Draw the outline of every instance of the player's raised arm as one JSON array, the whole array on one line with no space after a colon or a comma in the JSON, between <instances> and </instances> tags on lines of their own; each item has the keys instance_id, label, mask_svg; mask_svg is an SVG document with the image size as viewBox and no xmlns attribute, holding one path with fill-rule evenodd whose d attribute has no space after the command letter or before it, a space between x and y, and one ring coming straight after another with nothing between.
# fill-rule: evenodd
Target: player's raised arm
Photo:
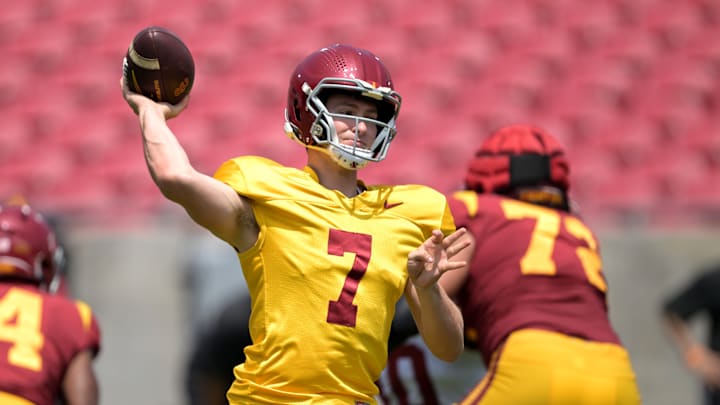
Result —
<instances>
[{"instance_id":1,"label":"player's raised arm","mask_svg":"<svg viewBox=\"0 0 720 405\"><path fill-rule=\"evenodd\" d=\"M186 47L180 40L160 42L147 28L136 36L127 55L121 82L123 96L138 117L141 128L145 159L152 178L165 197L183 206L194 221L240 250L244 250L255 242L256 234L253 220L239 220L253 214L249 202L241 197L229 186L205 174L198 172L191 164L185 151L167 124L167 120L178 116L188 105L189 93L174 104L160 100L175 100L162 94L152 93L144 90L150 88L142 81L153 80L166 84L157 86L161 89L174 86L167 77L180 77L177 71L192 62ZM162 77L157 77L160 73L144 71L136 66L144 59L144 67L152 68L154 62L159 66L168 63L161 70ZM142 49L159 47L165 50L154 55L136 55ZM143 41L156 41L154 47L141 46ZM134 55L139 59L135 65L127 61ZM131 90L129 80L141 93Z\"/></svg>"}]
</instances>

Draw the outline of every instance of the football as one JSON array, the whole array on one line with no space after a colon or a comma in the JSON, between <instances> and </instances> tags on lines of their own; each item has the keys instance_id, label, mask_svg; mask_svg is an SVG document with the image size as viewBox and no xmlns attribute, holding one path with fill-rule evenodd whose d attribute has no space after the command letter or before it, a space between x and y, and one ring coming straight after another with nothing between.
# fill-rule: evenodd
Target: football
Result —
<instances>
[{"instance_id":1,"label":"football","mask_svg":"<svg viewBox=\"0 0 720 405\"><path fill-rule=\"evenodd\" d=\"M189 49L179 36L164 27L152 26L145 28L136 34L129 46L123 62L123 74L130 90L148 97L156 101L176 104L184 98L191 90L194 80L194 61Z\"/></svg>"}]
</instances>

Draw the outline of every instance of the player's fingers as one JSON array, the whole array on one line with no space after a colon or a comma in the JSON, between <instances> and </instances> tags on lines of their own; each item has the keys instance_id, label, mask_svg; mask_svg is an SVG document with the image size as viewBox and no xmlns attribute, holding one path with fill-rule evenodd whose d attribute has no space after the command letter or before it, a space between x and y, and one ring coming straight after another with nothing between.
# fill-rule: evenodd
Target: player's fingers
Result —
<instances>
[{"instance_id":1,"label":"player's fingers","mask_svg":"<svg viewBox=\"0 0 720 405\"><path fill-rule=\"evenodd\" d=\"M410 261L414 263L421 263L423 264L427 262L432 260L432 258L423 250L417 249L413 251L408 255L408 261Z\"/></svg>"},{"instance_id":2,"label":"player's fingers","mask_svg":"<svg viewBox=\"0 0 720 405\"><path fill-rule=\"evenodd\" d=\"M444 238L443 243L445 247L449 246L453 244L460 239L465 235L467 231L466 228L458 228L456 231Z\"/></svg>"},{"instance_id":3,"label":"player's fingers","mask_svg":"<svg viewBox=\"0 0 720 405\"><path fill-rule=\"evenodd\" d=\"M444 236L440 230L436 229L434 230L433 230L431 235L429 239L425 242L429 242L433 245L437 245L443 243Z\"/></svg>"},{"instance_id":4,"label":"player's fingers","mask_svg":"<svg viewBox=\"0 0 720 405\"><path fill-rule=\"evenodd\" d=\"M179 113L187 107L190 101L190 94L187 94L182 100L175 105L171 105L171 108Z\"/></svg>"},{"instance_id":5,"label":"player's fingers","mask_svg":"<svg viewBox=\"0 0 720 405\"><path fill-rule=\"evenodd\" d=\"M450 246L446 249L448 256L453 256L468 247L471 243L468 239L463 239L455 244Z\"/></svg>"},{"instance_id":6,"label":"player's fingers","mask_svg":"<svg viewBox=\"0 0 720 405\"><path fill-rule=\"evenodd\" d=\"M467 261L449 261L438 267L440 268L439 269L440 273L444 273L448 271L456 270L464 267L467 265Z\"/></svg>"}]
</instances>

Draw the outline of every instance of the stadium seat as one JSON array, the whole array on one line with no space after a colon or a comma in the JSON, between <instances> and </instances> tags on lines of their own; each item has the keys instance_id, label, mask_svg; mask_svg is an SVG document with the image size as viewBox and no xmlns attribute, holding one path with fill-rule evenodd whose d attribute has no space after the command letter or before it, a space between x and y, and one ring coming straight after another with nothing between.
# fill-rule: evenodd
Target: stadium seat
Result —
<instances>
[{"instance_id":1,"label":"stadium seat","mask_svg":"<svg viewBox=\"0 0 720 405\"><path fill-rule=\"evenodd\" d=\"M655 211L662 202L664 197L660 185L649 179L643 173L635 171L627 171L600 181L597 185L594 195L596 206L599 210L614 212L625 225L643 225L650 222Z\"/></svg>"},{"instance_id":2,"label":"stadium seat","mask_svg":"<svg viewBox=\"0 0 720 405\"><path fill-rule=\"evenodd\" d=\"M716 80L713 71L696 60L689 60L680 55L673 58L666 58L665 63L659 64L652 71L648 72L646 83L635 90L633 102L637 113L652 118L657 118L672 115L682 116L692 120L699 119L714 112L716 98L715 93Z\"/></svg>"},{"instance_id":3,"label":"stadium seat","mask_svg":"<svg viewBox=\"0 0 720 405\"><path fill-rule=\"evenodd\" d=\"M609 116L627 114L630 107L628 103L634 90L636 83L631 73L619 64L600 56L594 55L589 55L577 59L572 65L568 66L565 75L553 83L543 95L543 105L546 113L562 116L574 116L579 114L590 113L603 114Z\"/></svg>"},{"instance_id":4,"label":"stadium seat","mask_svg":"<svg viewBox=\"0 0 720 405\"><path fill-rule=\"evenodd\" d=\"M483 2L471 1L457 1L462 12L462 17L465 21L464 25L480 31L491 37L499 49L506 51L513 49L518 44L525 43L530 38L537 33L540 27L540 21L534 10L526 0L507 0L499 1L495 0ZM463 26L462 21L457 24Z\"/></svg>"},{"instance_id":5,"label":"stadium seat","mask_svg":"<svg viewBox=\"0 0 720 405\"><path fill-rule=\"evenodd\" d=\"M30 196L37 192L63 180L72 172L74 163L68 156L60 151L49 148L37 147L33 144L0 161L0 171L3 182L12 184L17 188L25 191Z\"/></svg>"},{"instance_id":6,"label":"stadium seat","mask_svg":"<svg viewBox=\"0 0 720 405\"><path fill-rule=\"evenodd\" d=\"M597 53L599 60L606 60L605 64L609 63L614 66L616 65L624 70L634 79L641 80L649 70L657 63L658 58L662 57L663 50L661 45L655 36L646 29L639 26L634 26L622 30L620 34L610 38L599 46Z\"/></svg>"},{"instance_id":7,"label":"stadium seat","mask_svg":"<svg viewBox=\"0 0 720 405\"><path fill-rule=\"evenodd\" d=\"M656 36L666 49L679 49L685 46L691 38L704 29L705 23L702 11L693 1L666 1L659 7L654 7L648 8L645 21L645 26L652 34Z\"/></svg>"},{"instance_id":8,"label":"stadium seat","mask_svg":"<svg viewBox=\"0 0 720 405\"><path fill-rule=\"evenodd\" d=\"M687 45L682 51L691 59L700 59L700 61L716 66L720 61L720 42L708 40L708 38L716 38L720 33L720 25L706 26L702 31L697 32L693 37L688 40ZM717 18L720 18L720 12Z\"/></svg>"},{"instance_id":9,"label":"stadium seat","mask_svg":"<svg viewBox=\"0 0 720 405\"><path fill-rule=\"evenodd\" d=\"M718 128L720 128L720 119L715 115L699 120L688 125L687 129L682 135L678 137L678 142L682 144L683 146L697 155L699 159L703 161L708 165L716 168L720 168L720 136L718 136Z\"/></svg>"},{"instance_id":10,"label":"stadium seat","mask_svg":"<svg viewBox=\"0 0 720 405\"><path fill-rule=\"evenodd\" d=\"M696 176L688 180L678 192L678 209L694 214L696 223L706 225L720 223L720 170L715 169L704 172L703 175Z\"/></svg>"},{"instance_id":11,"label":"stadium seat","mask_svg":"<svg viewBox=\"0 0 720 405\"><path fill-rule=\"evenodd\" d=\"M656 123L640 118L630 119L622 118L610 123L592 138L590 145L607 154L621 168L632 170L645 164L652 159L653 153L663 146L659 143L660 135Z\"/></svg>"},{"instance_id":12,"label":"stadium seat","mask_svg":"<svg viewBox=\"0 0 720 405\"><path fill-rule=\"evenodd\" d=\"M26 149L30 147L30 141L31 137L29 123L21 120L13 119L7 119L2 115L0 115L0 162L4 162Z\"/></svg>"},{"instance_id":13,"label":"stadium seat","mask_svg":"<svg viewBox=\"0 0 720 405\"><path fill-rule=\"evenodd\" d=\"M623 22L618 9L611 1L596 1L594 2L569 2L566 7L562 10L562 25L569 34L576 45L577 49L583 52L591 52L601 47L607 41L615 36L622 35Z\"/></svg>"}]
</instances>

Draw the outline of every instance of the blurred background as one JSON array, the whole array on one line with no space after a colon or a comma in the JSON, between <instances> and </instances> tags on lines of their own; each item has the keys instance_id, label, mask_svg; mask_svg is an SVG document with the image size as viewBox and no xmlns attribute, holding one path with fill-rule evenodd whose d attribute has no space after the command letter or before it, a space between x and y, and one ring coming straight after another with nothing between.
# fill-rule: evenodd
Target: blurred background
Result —
<instances>
[{"instance_id":1,"label":"blurred background","mask_svg":"<svg viewBox=\"0 0 720 405\"><path fill-rule=\"evenodd\" d=\"M385 61L403 98L398 135L386 160L367 169L362 177L369 183L424 183L446 192L459 188L467 161L483 136L499 126L518 122L538 124L559 137L568 149L571 166L571 195L600 236L610 289L609 304L613 320L635 363L642 394L647 404L698 404L699 388L667 341L659 322L659 306L665 295L691 278L697 267L720 260L718 228L720 217L720 2L711 0L368 0L360 2L256 0L26 0L3 2L0 19L0 197L22 194L37 208L57 218L72 259L71 291L94 307L103 331L103 350L97 362L104 404L182 404L183 376L188 347L199 319L216 309L217 296L230 293L241 273L226 247L193 224L178 207L164 199L152 183L144 163L137 121L120 95L121 61L134 34L148 25L164 25L186 41L195 59L196 76L189 109L170 123L198 170L211 174L224 160L240 154L258 154L292 166L302 166L306 153L284 135L282 128L289 75L300 58L325 45L341 41L369 49Z\"/></svg>"}]
</instances>

